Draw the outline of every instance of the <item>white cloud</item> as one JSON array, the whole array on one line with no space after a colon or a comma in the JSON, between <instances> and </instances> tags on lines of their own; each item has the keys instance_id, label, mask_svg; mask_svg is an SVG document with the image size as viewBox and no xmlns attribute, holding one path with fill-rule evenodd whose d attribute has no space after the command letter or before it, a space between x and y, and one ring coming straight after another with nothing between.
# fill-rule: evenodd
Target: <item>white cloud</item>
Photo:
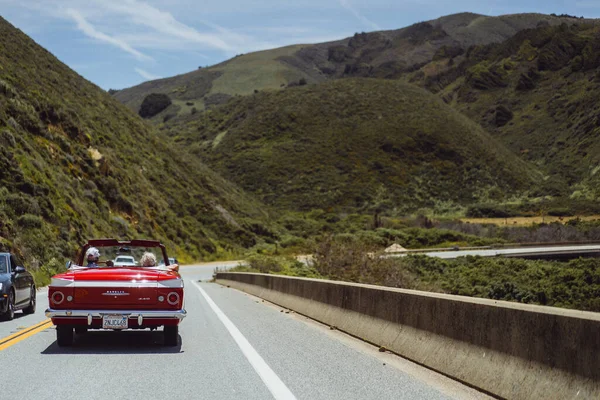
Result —
<instances>
[{"instance_id":1,"label":"white cloud","mask_svg":"<svg viewBox=\"0 0 600 400\"><path fill-rule=\"evenodd\" d=\"M98 3L107 10L118 14L125 15L133 24L144 26L163 35L192 43L196 43L224 51L234 51L235 46L227 42L217 35L213 33L202 33L193 28L182 23L176 20L171 13L163 11L146 3L135 0L122 0L118 1L110 0L103 0Z\"/></svg>"},{"instance_id":2,"label":"white cloud","mask_svg":"<svg viewBox=\"0 0 600 400\"><path fill-rule=\"evenodd\" d=\"M363 23L371 28L375 30L382 30L382 28L374 22L370 20L363 15L359 13L357 9L352 6L348 1L349 0L338 0L340 5L352 14Z\"/></svg>"},{"instance_id":3,"label":"white cloud","mask_svg":"<svg viewBox=\"0 0 600 400\"><path fill-rule=\"evenodd\" d=\"M140 68L137 68L136 66L135 70L139 75L148 80L154 80L161 79L161 77L150 73Z\"/></svg>"},{"instance_id":4,"label":"white cloud","mask_svg":"<svg viewBox=\"0 0 600 400\"><path fill-rule=\"evenodd\" d=\"M127 43L123 41L99 31L90 23L85 19L81 13L73 9L67 9L66 12L76 23L79 30L89 37L112 45L131 54L140 60L148 60L152 58L140 52L132 47Z\"/></svg>"}]
</instances>

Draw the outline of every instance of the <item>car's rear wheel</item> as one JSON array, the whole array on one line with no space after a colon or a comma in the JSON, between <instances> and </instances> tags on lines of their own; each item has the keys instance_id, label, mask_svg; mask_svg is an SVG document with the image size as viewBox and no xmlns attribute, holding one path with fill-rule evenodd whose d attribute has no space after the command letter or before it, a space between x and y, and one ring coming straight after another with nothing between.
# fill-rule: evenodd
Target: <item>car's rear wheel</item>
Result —
<instances>
[{"instance_id":1,"label":"car's rear wheel","mask_svg":"<svg viewBox=\"0 0 600 400\"><path fill-rule=\"evenodd\" d=\"M30 301L29 306L22 310L24 314L34 314L36 310L36 290L34 285L32 285L30 291Z\"/></svg>"},{"instance_id":2,"label":"car's rear wheel","mask_svg":"<svg viewBox=\"0 0 600 400\"><path fill-rule=\"evenodd\" d=\"M15 297L14 291L11 289L9 292L7 299L7 303L6 310L2 315L0 315L1 319L8 321L12 320L14 319L15 307L14 303Z\"/></svg>"},{"instance_id":3,"label":"car's rear wheel","mask_svg":"<svg viewBox=\"0 0 600 400\"><path fill-rule=\"evenodd\" d=\"M71 346L73 342L74 334L73 328L70 326L61 325L57 325L56 328L57 338L57 342L58 346L62 347Z\"/></svg>"},{"instance_id":4,"label":"car's rear wheel","mask_svg":"<svg viewBox=\"0 0 600 400\"><path fill-rule=\"evenodd\" d=\"M178 328L178 326L165 326L164 329L164 345L167 346L177 346L179 337Z\"/></svg>"}]
</instances>

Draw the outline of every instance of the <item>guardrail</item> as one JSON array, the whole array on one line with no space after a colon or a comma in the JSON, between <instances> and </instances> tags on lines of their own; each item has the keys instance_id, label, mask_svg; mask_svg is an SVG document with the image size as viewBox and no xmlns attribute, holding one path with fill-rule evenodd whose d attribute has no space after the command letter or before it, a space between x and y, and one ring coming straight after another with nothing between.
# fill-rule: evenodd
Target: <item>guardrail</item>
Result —
<instances>
[{"instance_id":1,"label":"guardrail","mask_svg":"<svg viewBox=\"0 0 600 400\"><path fill-rule=\"evenodd\" d=\"M595 313L474 298L350 283L262 274L217 272L215 281L244 291L290 309L367 341L386 348L402 356L498 397L516 399L556 399L561 398L600 399L600 313Z\"/></svg>"}]
</instances>

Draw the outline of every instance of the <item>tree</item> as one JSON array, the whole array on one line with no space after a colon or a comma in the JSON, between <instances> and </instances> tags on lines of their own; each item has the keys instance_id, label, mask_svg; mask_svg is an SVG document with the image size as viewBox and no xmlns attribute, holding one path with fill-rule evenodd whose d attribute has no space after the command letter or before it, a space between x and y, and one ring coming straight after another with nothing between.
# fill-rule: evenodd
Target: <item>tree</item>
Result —
<instances>
[{"instance_id":1,"label":"tree","mask_svg":"<svg viewBox=\"0 0 600 400\"><path fill-rule=\"evenodd\" d=\"M139 111L139 115L143 118L150 118L158 114L171 105L171 99L166 94L156 93L152 93L145 97L142 103Z\"/></svg>"}]
</instances>

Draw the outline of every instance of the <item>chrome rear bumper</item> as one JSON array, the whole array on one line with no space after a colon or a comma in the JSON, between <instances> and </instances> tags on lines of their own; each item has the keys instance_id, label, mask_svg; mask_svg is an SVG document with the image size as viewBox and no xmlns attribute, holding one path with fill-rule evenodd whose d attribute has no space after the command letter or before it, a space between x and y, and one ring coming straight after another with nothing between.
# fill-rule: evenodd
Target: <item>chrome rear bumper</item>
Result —
<instances>
[{"instance_id":1,"label":"chrome rear bumper","mask_svg":"<svg viewBox=\"0 0 600 400\"><path fill-rule=\"evenodd\" d=\"M163 318L175 318L181 320L186 317L187 313L185 309L169 311L171 310L89 310L57 310L49 308L45 312L46 317L51 318L57 317L62 318L88 318L89 321L92 318L100 318L104 315L127 315L128 317L137 319L141 317L142 319Z\"/></svg>"}]
</instances>

